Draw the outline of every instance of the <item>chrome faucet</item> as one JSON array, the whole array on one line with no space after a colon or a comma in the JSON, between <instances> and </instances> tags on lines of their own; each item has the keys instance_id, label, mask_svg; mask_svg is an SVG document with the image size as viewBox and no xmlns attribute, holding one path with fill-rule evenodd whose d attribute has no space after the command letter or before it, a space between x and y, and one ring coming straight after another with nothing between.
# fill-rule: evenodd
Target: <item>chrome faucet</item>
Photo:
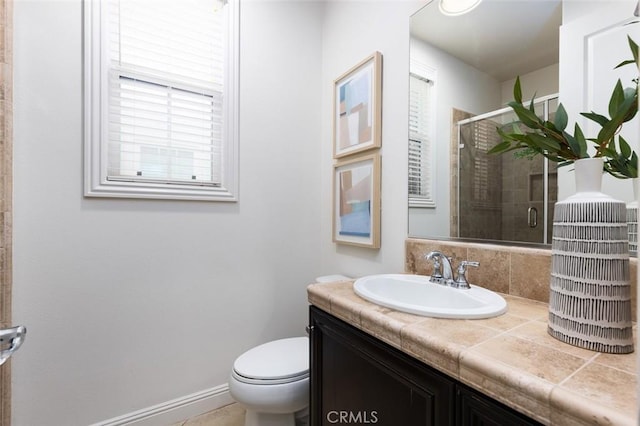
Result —
<instances>
[{"instance_id":1,"label":"chrome faucet","mask_svg":"<svg viewBox=\"0 0 640 426\"><path fill-rule=\"evenodd\" d=\"M461 261L457 270L457 277L454 279L453 272L450 258L438 251L432 251L425 255L425 259L434 261L434 271L429 280L430 282L444 285L460 289L469 289L470 286L466 278L466 270L467 266L478 267L480 262L468 261Z\"/></svg>"},{"instance_id":2,"label":"chrome faucet","mask_svg":"<svg viewBox=\"0 0 640 426\"><path fill-rule=\"evenodd\" d=\"M450 285L450 282L453 282L453 273L450 259L442 253L438 251L433 251L424 256L428 260L433 260L434 264L434 274L430 278L430 282L441 284Z\"/></svg>"}]
</instances>

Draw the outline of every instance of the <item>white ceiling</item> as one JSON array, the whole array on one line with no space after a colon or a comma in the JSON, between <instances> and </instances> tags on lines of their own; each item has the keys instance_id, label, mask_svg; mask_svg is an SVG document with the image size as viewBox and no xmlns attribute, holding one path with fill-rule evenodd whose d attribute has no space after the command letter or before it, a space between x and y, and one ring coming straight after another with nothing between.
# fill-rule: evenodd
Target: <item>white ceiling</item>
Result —
<instances>
[{"instance_id":1,"label":"white ceiling","mask_svg":"<svg viewBox=\"0 0 640 426\"><path fill-rule=\"evenodd\" d=\"M465 15L452 17L441 14L438 9L438 0L434 0L411 17L411 35L453 55L466 63L486 72L502 82L558 62L558 34L561 21L562 0L483 0L479 6Z\"/></svg>"}]
</instances>

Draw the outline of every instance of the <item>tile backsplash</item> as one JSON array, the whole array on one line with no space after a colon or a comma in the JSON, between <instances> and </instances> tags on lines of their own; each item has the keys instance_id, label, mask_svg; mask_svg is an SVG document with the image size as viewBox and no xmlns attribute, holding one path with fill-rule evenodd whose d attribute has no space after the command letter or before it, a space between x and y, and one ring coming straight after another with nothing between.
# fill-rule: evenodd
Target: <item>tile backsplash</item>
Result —
<instances>
[{"instance_id":1,"label":"tile backsplash","mask_svg":"<svg viewBox=\"0 0 640 426\"><path fill-rule=\"evenodd\" d=\"M424 255L431 251L439 251L453 258L455 266L460 260L478 261L481 265L477 268L468 268L467 277L470 283L501 293L549 303L549 292L551 265L551 249L529 248L525 247L474 243L459 241L416 239L407 239L405 243L405 272L414 274L431 275L433 268L432 263L424 259ZM634 255L630 260L630 273L632 293L632 316L636 319L637 299L637 259Z\"/></svg>"}]
</instances>

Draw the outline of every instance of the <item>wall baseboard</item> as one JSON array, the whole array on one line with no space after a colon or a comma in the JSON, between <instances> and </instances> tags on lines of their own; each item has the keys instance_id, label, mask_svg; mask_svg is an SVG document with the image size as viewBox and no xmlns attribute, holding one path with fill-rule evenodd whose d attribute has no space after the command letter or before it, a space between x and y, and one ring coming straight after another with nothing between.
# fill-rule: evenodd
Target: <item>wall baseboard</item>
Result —
<instances>
[{"instance_id":1,"label":"wall baseboard","mask_svg":"<svg viewBox=\"0 0 640 426\"><path fill-rule=\"evenodd\" d=\"M216 409L232 403L234 399L230 396L228 384L226 384L211 388L178 398L104 421L96 423L90 426L122 426L126 425L147 426L169 425Z\"/></svg>"}]
</instances>

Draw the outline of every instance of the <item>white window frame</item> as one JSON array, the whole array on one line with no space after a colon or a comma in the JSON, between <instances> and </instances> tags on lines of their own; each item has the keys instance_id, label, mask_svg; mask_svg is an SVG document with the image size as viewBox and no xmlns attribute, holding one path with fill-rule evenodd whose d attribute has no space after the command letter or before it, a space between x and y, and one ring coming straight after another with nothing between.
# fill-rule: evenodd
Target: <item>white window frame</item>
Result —
<instances>
[{"instance_id":1,"label":"white window frame","mask_svg":"<svg viewBox=\"0 0 640 426\"><path fill-rule=\"evenodd\" d=\"M106 1L83 0L84 38L84 196L91 197L142 198L188 200L223 201L234 202L238 200L238 123L239 65L239 0L228 0L229 15L228 30L229 45L227 50L224 93L225 103L223 120L224 132L223 140L222 181L219 186L157 182L107 180L108 97L108 47L106 37L102 37L103 19L107 12Z\"/></svg>"},{"instance_id":2,"label":"white window frame","mask_svg":"<svg viewBox=\"0 0 640 426\"><path fill-rule=\"evenodd\" d=\"M430 107L431 115L429 119L429 138L431 142L429 146L429 152L423 153L428 159L430 172L428 179L429 190L430 196L421 196L409 195L409 207L414 208L436 208L436 204L435 167L436 143L435 145L436 134L435 127L437 122L436 117L437 112L436 109L437 102L436 101L437 91L436 93L437 71L433 68L428 66L418 61L412 60L410 63L410 74L423 79L433 82L432 95L430 101ZM407 143L411 142L408 139Z\"/></svg>"}]
</instances>

